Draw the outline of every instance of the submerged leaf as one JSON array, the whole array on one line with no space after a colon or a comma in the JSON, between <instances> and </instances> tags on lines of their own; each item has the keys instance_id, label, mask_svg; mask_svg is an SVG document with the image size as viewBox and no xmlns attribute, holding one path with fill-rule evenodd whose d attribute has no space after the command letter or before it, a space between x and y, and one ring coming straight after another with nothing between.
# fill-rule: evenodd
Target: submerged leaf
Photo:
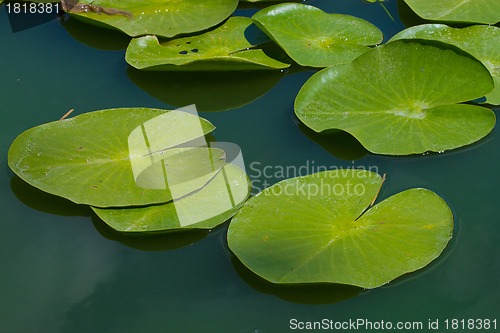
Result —
<instances>
[{"instance_id":1,"label":"submerged leaf","mask_svg":"<svg viewBox=\"0 0 500 333\"><path fill-rule=\"evenodd\" d=\"M380 43L383 38L382 32L372 24L362 19L347 15L326 13L315 7L301 4L287 3L268 7L255 14L253 18L257 25L282 47L294 61L303 66L325 67L343 63L348 63L361 54L369 50L368 46Z\"/></svg>"},{"instance_id":2,"label":"submerged leaf","mask_svg":"<svg viewBox=\"0 0 500 333\"><path fill-rule=\"evenodd\" d=\"M280 69L288 67L289 65L269 57L260 49L252 49L252 46L245 36L245 30L253 23L251 19L243 17L231 17L225 24L212 31L200 35L175 39L161 44L156 36L146 36L132 40L126 52L126 60L132 66L139 69L181 71L219 71L265 69Z\"/></svg>"},{"instance_id":3,"label":"submerged leaf","mask_svg":"<svg viewBox=\"0 0 500 333\"><path fill-rule=\"evenodd\" d=\"M479 25L462 28L454 28L440 24L427 24L425 25L415 26L404 30L392 37L390 41L414 38L440 41L454 45L467 52L483 63L483 64L489 71L494 80L495 88L493 91L486 95L486 103L500 105L500 28L493 26Z\"/></svg>"},{"instance_id":4,"label":"submerged leaf","mask_svg":"<svg viewBox=\"0 0 500 333\"><path fill-rule=\"evenodd\" d=\"M213 172L223 167L225 152L219 149L193 148L172 148L204 136L213 130L214 126L206 120L185 112L143 108L127 108L96 111L34 127L26 131L17 137L9 149L8 162L11 169L21 178L30 184L46 192L64 197L77 203L102 207L117 206L142 205L165 202L193 191L202 186L214 176ZM200 166L202 173L192 174L194 166ZM212 162L201 162L208 159ZM165 182L171 182L172 187Z\"/></svg>"},{"instance_id":5,"label":"submerged leaf","mask_svg":"<svg viewBox=\"0 0 500 333\"><path fill-rule=\"evenodd\" d=\"M317 132L329 129L341 129L353 135L368 151L381 154L402 155L422 153L429 151L441 151L457 148L474 142L486 136L495 126L495 114L489 109L473 105L455 104L482 97L493 89L493 81L487 69L478 61L466 55L459 54L453 51L433 46L404 41L397 41L376 48L362 55L349 64L336 66L325 69L312 76L301 89L295 101L295 113L304 124Z\"/></svg>"},{"instance_id":6,"label":"submerged leaf","mask_svg":"<svg viewBox=\"0 0 500 333\"><path fill-rule=\"evenodd\" d=\"M160 36L171 37L181 34L196 32L209 28L221 22L232 14L237 6L239 0L178 0L172 1L154 0L150 1L138 0L125 1L113 0L86 0L82 1L66 0L66 11L79 18L97 24L110 26L122 31L131 36L137 36L149 34L154 34Z\"/></svg>"},{"instance_id":7,"label":"submerged leaf","mask_svg":"<svg viewBox=\"0 0 500 333\"><path fill-rule=\"evenodd\" d=\"M496 0L441 0L437 1L433 0L404 0L412 10L416 12L420 16L425 19L431 20L448 21L469 22L473 22L489 24L494 24L500 21L500 1Z\"/></svg>"},{"instance_id":8,"label":"submerged leaf","mask_svg":"<svg viewBox=\"0 0 500 333\"><path fill-rule=\"evenodd\" d=\"M365 170L345 169L324 172L285 180L274 185L248 200L233 219L228 229L228 245L242 263L259 276L274 283L334 283L354 285L365 288L376 288L406 273L420 269L438 257L452 237L453 225L453 215L446 203L437 194L425 189L411 189L392 196L366 211L382 185L381 176Z\"/></svg>"},{"instance_id":9,"label":"submerged leaf","mask_svg":"<svg viewBox=\"0 0 500 333\"><path fill-rule=\"evenodd\" d=\"M93 208L97 215L105 222L117 231L126 232L157 232L184 229L210 229L224 222L234 215L249 195L249 183L248 178L242 170L228 163L212 180L198 191L182 198L174 200L162 205L132 208Z\"/></svg>"}]
</instances>

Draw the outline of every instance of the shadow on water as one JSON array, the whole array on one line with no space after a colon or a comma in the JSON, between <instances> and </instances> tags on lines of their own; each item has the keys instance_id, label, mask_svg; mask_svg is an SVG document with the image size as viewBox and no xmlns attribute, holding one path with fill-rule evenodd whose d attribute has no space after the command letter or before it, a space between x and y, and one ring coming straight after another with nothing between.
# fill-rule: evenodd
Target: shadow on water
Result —
<instances>
[{"instance_id":1,"label":"shadow on water","mask_svg":"<svg viewBox=\"0 0 500 333\"><path fill-rule=\"evenodd\" d=\"M429 23L431 22L424 19L419 16L408 6L404 0L398 0L397 5L399 17L400 21L407 27L409 27L424 24Z\"/></svg>"},{"instance_id":2,"label":"shadow on water","mask_svg":"<svg viewBox=\"0 0 500 333\"><path fill-rule=\"evenodd\" d=\"M311 140L320 145L324 149L337 158L345 160L357 160L362 158L369 153L352 135L346 132L338 130L329 130L318 133L312 130L299 121L297 119L298 126L302 133Z\"/></svg>"},{"instance_id":3,"label":"shadow on water","mask_svg":"<svg viewBox=\"0 0 500 333\"><path fill-rule=\"evenodd\" d=\"M340 302L359 295L364 289L352 286L336 284L300 284L294 285L288 284L284 285L274 284L263 279L252 272L241 263L235 256L231 256L231 261L237 273L246 283L259 292L276 296L284 300L296 303L309 304L330 304Z\"/></svg>"},{"instance_id":4,"label":"shadow on water","mask_svg":"<svg viewBox=\"0 0 500 333\"><path fill-rule=\"evenodd\" d=\"M38 189L25 182L20 177L15 176L11 178L10 184L13 194L23 203L33 209L46 213L63 216L91 216L91 211L88 206L76 204L64 198L53 195Z\"/></svg>"},{"instance_id":5,"label":"shadow on water","mask_svg":"<svg viewBox=\"0 0 500 333\"><path fill-rule=\"evenodd\" d=\"M186 230L157 233L122 233L113 229L95 215L93 215L92 220L93 224L96 229L104 238L121 243L124 245L134 249L145 251L164 251L177 249L191 245L205 238L210 232L206 230Z\"/></svg>"},{"instance_id":6,"label":"shadow on water","mask_svg":"<svg viewBox=\"0 0 500 333\"><path fill-rule=\"evenodd\" d=\"M262 9L268 7L272 5L276 5L281 3L284 1L274 0L267 0L269 1L251 2L240 2L238 5L238 9L251 9L255 8L256 9ZM293 3L291 2L307 4L312 1L308 0L288 0L287 3Z\"/></svg>"},{"instance_id":7,"label":"shadow on water","mask_svg":"<svg viewBox=\"0 0 500 333\"><path fill-rule=\"evenodd\" d=\"M223 111L233 109L250 103L263 95L275 85L285 75L279 71L228 72L164 72L142 71L129 67L127 73L132 82L151 95L161 101L176 107L195 104L198 111Z\"/></svg>"},{"instance_id":8,"label":"shadow on water","mask_svg":"<svg viewBox=\"0 0 500 333\"><path fill-rule=\"evenodd\" d=\"M97 231L105 238L119 242L129 247L140 250L147 251L163 251L176 249L190 245L206 237L210 232L206 230L194 230L178 231L166 233L134 234L125 234L114 230L96 216L87 205L78 205L66 199L47 193L36 188L27 183L15 175L11 178L10 185L13 193L22 203L31 208L45 213L63 216L88 216L92 218L92 222Z\"/></svg>"},{"instance_id":9,"label":"shadow on water","mask_svg":"<svg viewBox=\"0 0 500 333\"><path fill-rule=\"evenodd\" d=\"M131 38L124 33L117 30L114 30L109 28L99 27L94 24L89 24L73 17L62 16L61 19L62 24L68 34L81 43L93 48L103 50L125 50L130 42Z\"/></svg>"},{"instance_id":10,"label":"shadow on water","mask_svg":"<svg viewBox=\"0 0 500 333\"><path fill-rule=\"evenodd\" d=\"M409 27L425 24L436 24L434 23L445 24L457 28L469 26L471 24L456 22L434 21L425 19L416 14L408 5L404 0L398 0L397 5L399 17L400 21L408 28Z\"/></svg>"}]
</instances>

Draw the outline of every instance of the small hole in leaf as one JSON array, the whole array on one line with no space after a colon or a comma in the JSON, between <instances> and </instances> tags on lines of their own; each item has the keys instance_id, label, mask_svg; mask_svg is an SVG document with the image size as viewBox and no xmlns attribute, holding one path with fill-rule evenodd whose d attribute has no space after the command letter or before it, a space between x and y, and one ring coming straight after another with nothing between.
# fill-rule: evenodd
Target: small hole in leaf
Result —
<instances>
[{"instance_id":1,"label":"small hole in leaf","mask_svg":"<svg viewBox=\"0 0 500 333\"><path fill-rule=\"evenodd\" d=\"M178 47L180 47L180 44L175 45Z\"/></svg>"},{"instance_id":2,"label":"small hole in leaf","mask_svg":"<svg viewBox=\"0 0 500 333\"><path fill-rule=\"evenodd\" d=\"M199 50L195 48L196 49L192 49L191 52L197 53Z\"/></svg>"},{"instance_id":3,"label":"small hole in leaf","mask_svg":"<svg viewBox=\"0 0 500 333\"><path fill-rule=\"evenodd\" d=\"M188 52L184 50L185 51L181 51L178 53L184 55L188 54Z\"/></svg>"},{"instance_id":4,"label":"small hole in leaf","mask_svg":"<svg viewBox=\"0 0 500 333\"><path fill-rule=\"evenodd\" d=\"M191 42L189 41L187 42L185 43L187 44L191 44Z\"/></svg>"}]
</instances>

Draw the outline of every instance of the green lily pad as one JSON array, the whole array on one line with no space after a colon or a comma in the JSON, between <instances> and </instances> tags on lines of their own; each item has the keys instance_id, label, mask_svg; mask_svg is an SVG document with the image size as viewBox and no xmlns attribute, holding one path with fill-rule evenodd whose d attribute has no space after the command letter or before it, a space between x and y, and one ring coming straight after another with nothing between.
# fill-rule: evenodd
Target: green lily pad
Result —
<instances>
[{"instance_id":1,"label":"green lily pad","mask_svg":"<svg viewBox=\"0 0 500 333\"><path fill-rule=\"evenodd\" d=\"M183 181L176 185L184 189L183 193L176 188L176 193L184 195L197 189L213 177L207 169L207 164L201 169L207 172L204 182L201 174L190 175L193 163L198 166L209 155L215 171L223 166L224 151L219 149L200 149L198 153L180 154L184 158L178 158L181 148L166 150L204 136L213 130L214 126L206 120L185 112L143 108L127 108L96 111L34 127L24 132L16 138L9 149L8 158L9 166L17 175L28 183L46 192L64 197L76 203L102 207L115 206L143 205L166 202L173 198L170 188L166 188L163 173L160 180L163 186L159 188L150 188L151 178L154 173L148 169L163 160L175 164L174 175L185 180L182 176L191 176L196 186L187 189Z\"/></svg>"},{"instance_id":2,"label":"green lily pad","mask_svg":"<svg viewBox=\"0 0 500 333\"><path fill-rule=\"evenodd\" d=\"M115 0L88 0L82 1L66 0L68 12L77 17L91 23L112 27L122 31L131 36L137 36L151 34L168 37L205 30L221 22L232 14L237 6L239 0L175 0L171 1L157 0L150 1L136 0L123 1Z\"/></svg>"},{"instance_id":3,"label":"green lily pad","mask_svg":"<svg viewBox=\"0 0 500 333\"><path fill-rule=\"evenodd\" d=\"M483 64L489 71L494 80L495 85L495 89L487 95L485 102L496 105L500 104L500 47L500 28L493 26L479 25L462 28L454 28L440 24L427 24L409 28L404 30L392 37L390 41L415 38L440 41L454 45L467 52L483 63Z\"/></svg>"},{"instance_id":4,"label":"green lily pad","mask_svg":"<svg viewBox=\"0 0 500 333\"><path fill-rule=\"evenodd\" d=\"M493 90L493 81L488 71L480 62L469 56L444 48L405 41L397 41L376 48L362 55L349 64L341 65L325 69L312 76L301 89L295 101L295 113L304 124L317 132L329 129L341 129L351 134L370 152L381 154L402 155L423 153L429 151L438 152L456 148L476 142L488 134L495 126L495 115L490 109L474 105L454 104L479 98Z\"/></svg>"},{"instance_id":5,"label":"green lily pad","mask_svg":"<svg viewBox=\"0 0 500 333\"><path fill-rule=\"evenodd\" d=\"M126 52L126 61L132 66L138 69L180 71L219 71L265 69L280 69L289 67L289 65L269 57L260 49L251 49L252 45L245 37L245 31L253 22L250 18L240 17L231 17L226 23L216 29L197 36L186 37L172 40L161 44L156 36L146 36L138 38L132 40Z\"/></svg>"},{"instance_id":6,"label":"green lily pad","mask_svg":"<svg viewBox=\"0 0 500 333\"><path fill-rule=\"evenodd\" d=\"M292 59L302 66L325 67L349 62L361 54L369 50L368 46L380 43L383 39L382 32L372 24L360 18L341 14L328 14L315 7L301 4L287 3L271 6L260 11L253 16L256 25L269 35L275 42L283 48Z\"/></svg>"},{"instance_id":7,"label":"green lily pad","mask_svg":"<svg viewBox=\"0 0 500 333\"><path fill-rule=\"evenodd\" d=\"M250 191L248 178L242 170L228 163L213 179L198 191L192 194L165 204L145 207L116 209L110 208L92 208L100 218L114 229L121 232L154 232L187 229L210 229L226 221L234 215L248 197Z\"/></svg>"},{"instance_id":8,"label":"green lily pad","mask_svg":"<svg viewBox=\"0 0 500 333\"><path fill-rule=\"evenodd\" d=\"M494 24L500 21L500 1L496 0L442 0L438 1L430 0L404 0L412 10L425 19L431 20L463 22L472 22L488 24Z\"/></svg>"},{"instance_id":9,"label":"green lily pad","mask_svg":"<svg viewBox=\"0 0 500 333\"><path fill-rule=\"evenodd\" d=\"M309 283L337 283L369 288L379 287L402 275L422 268L438 257L452 237L453 225L453 215L444 200L431 191L419 188L407 190L397 194L366 210L379 191L382 181L379 175L365 170L341 169L288 179L280 182L249 199L232 220L228 232L228 245L241 262L256 274L271 282L282 284Z\"/></svg>"}]
</instances>

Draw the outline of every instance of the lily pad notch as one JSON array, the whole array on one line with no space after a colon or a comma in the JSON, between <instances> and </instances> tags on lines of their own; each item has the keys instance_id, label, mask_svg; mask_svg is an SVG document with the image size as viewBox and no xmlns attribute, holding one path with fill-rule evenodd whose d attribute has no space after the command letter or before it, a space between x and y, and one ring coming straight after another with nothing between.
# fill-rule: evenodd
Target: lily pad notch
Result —
<instances>
[{"instance_id":1,"label":"lily pad notch","mask_svg":"<svg viewBox=\"0 0 500 333\"><path fill-rule=\"evenodd\" d=\"M495 115L489 108L468 104L457 104L481 98L493 90L494 85L492 77L484 65L471 56L456 52L450 45L437 42L440 46L426 45L409 40L401 40L382 45L363 54L348 64L330 67L315 74L304 84L295 100L295 114L305 125L318 132L330 129L338 129L350 133L370 152L379 154L398 155L420 154L431 151L440 152L468 145L485 137L494 127L496 120Z\"/></svg>"},{"instance_id":2,"label":"lily pad notch","mask_svg":"<svg viewBox=\"0 0 500 333\"><path fill-rule=\"evenodd\" d=\"M326 67L349 62L370 49L369 47L379 44L383 39L382 32L372 24L360 18L342 14L329 14L313 6L291 3L287 3L271 6L261 10L252 17L257 26L279 45L294 61L303 66Z\"/></svg>"},{"instance_id":3,"label":"lily pad notch","mask_svg":"<svg viewBox=\"0 0 500 333\"><path fill-rule=\"evenodd\" d=\"M369 289L379 287L402 275L421 269L437 258L447 245L453 234L453 214L445 201L432 191L420 188L410 189L394 195L371 207L371 202L377 194L384 179L377 174L364 170L340 169L284 180L266 189L246 202L230 223L227 236L229 248L247 268L268 281L279 284L327 283L347 284Z\"/></svg>"}]
</instances>

